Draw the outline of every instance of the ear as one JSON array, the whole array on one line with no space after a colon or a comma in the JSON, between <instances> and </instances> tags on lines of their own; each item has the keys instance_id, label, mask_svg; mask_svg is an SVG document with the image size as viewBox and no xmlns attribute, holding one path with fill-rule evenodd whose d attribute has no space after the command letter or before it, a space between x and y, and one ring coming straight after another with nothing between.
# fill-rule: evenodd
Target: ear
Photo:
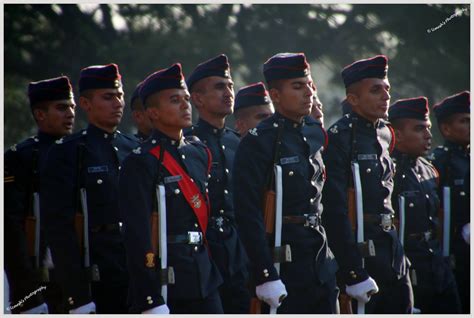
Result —
<instances>
[{"instance_id":1,"label":"ear","mask_svg":"<svg viewBox=\"0 0 474 318\"><path fill-rule=\"evenodd\" d=\"M134 122L139 122L139 121L141 117L142 113L141 111L133 110L132 113L132 118Z\"/></svg>"},{"instance_id":2,"label":"ear","mask_svg":"<svg viewBox=\"0 0 474 318\"><path fill-rule=\"evenodd\" d=\"M269 94L273 104L275 105L279 105L280 103L280 94L279 90L275 88L271 88L269 91Z\"/></svg>"},{"instance_id":3,"label":"ear","mask_svg":"<svg viewBox=\"0 0 474 318\"><path fill-rule=\"evenodd\" d=\"M444 122L440 124L439 127L441 134L445 137L449 137L451 134L451 125L445 122Z\"/></svg>"},{"instance_id":4,"label":"ear","mask_svg":"<svg viewBox=\"0 0 474 318\"><path fill-rule=\"evenodd\" d=\"M197 91L195 91L190 94L191 96L191 100L192 104L197 108L195 109L200 109L203 104L203 101L202 94Z\"/></svg>"},{"instance_id":5,"label":"ear","mask_svg":"<svg viewBox=\"0 0 474 318\"><path fill-rule=\"evenodd\" d=\"M92 104L89 98L83 97L85 96L80 96L79 99L79 104L82 109L87 113L90 112L91 108L92 108Z\"/></svg>"},{"instance_id":6,"label":"ear","mask_svg":"<svg viewBox=\"0 0 474 318\"><path fill-rule=\"evenodd\" d=\"M159 110L155 107L148 107L146 110L146 114L150 119L153 122L157 121L159 117Z\"/></svg>"},{"instance_id":7,"label":"ear","mask_svg":"<svg viewBox=\"0 0 474 318\"><path fill-rule=\"evenodd\" d=\"M245 125L243 121L240 118L235 120L235 129L241 134L245 131L244 128L245 130Z\"/></svg>"},{"instance_id":8,"label":"ear","mask_svg":"<svg viewBox=\"0 0 474 318\"><path fill-rule=\"evenodd\" d=\"M42 109L36 108L38 109L33 110L33 115L37 122L40 122L45 120L46 116L46 112Z\"/></svg>"},{"instance_id":9,"label":"ear","mask_svg":"<svg viewBox=\"0 0 474 318\"><path fill-rule=\"evenodd\" d=\"M359 100L358 96L352 93L348 93L346 96L347 101L353 106L358 106L359 102Z\"/></svg>"},{"instance_id":10,"label":"ear","mask_svg":"<svg viewBox=\"0 0 474 318\"><path fill-rule=\"evenodd\" d=\"M398 144L398 142L402 142L403 140L403 133L400 131L402 130L396 129L394 127L395 139Z\"/></svg>"}]
</instances>

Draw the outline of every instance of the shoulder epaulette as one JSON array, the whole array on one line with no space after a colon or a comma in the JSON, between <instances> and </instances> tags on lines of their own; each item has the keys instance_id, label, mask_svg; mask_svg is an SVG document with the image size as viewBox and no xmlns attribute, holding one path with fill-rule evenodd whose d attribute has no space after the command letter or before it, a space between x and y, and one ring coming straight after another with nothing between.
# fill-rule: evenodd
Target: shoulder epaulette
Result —
<instances>
[{"instance_id":1,"label":"shoulder epaulette","mask_svg":"<svg viewBox=\"0 0 474 318\"><path fill-rule=\"evenodd\" d=\"M226 127L225 126L225 130L234 134L235 135L239 138L241 137L239 133L233 129Z\"/></svg>"},{"instance_id":2,"label":"shoulder epaulette","mask_svg":"<svg viewBox=\"0 0 474 318\"><path fill-rule=\"evenodd\" d=\"M31 136L22 141L17 144L12 145L10 148L11 151L16 152L14 151L19 151L26 148L31 146L40 141L39 140L37 137L38 136Z\"/></svg>"},{"instance_id":3,"label":"shoulder epaulette","mask_svg":"<svg viewBox=\"0 0 474 318\"><path fill-rule=\"evenodd\" d=\"M56 140L55 142L56 144L60 144L72 142L77 141L80 139L85 138L86 134L87 136L87 131L88 130L84 129L80 131L70 135L65 136Z\"/></svg>"}]
</instances>

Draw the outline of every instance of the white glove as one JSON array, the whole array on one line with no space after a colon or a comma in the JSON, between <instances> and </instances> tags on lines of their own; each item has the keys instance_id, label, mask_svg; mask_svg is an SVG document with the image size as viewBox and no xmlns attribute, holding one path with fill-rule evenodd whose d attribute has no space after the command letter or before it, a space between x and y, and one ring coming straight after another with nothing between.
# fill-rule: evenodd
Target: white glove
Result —
<instances>
[{"instance_id":1,"label":"white glove","mask_svg":"<svg viewBox=\"0 0 474 318\"><path fill-rule=\"evenodd\" d=\"M167 305L165 304L158 306L147 310L142 312L142 314L159 314L166 315L170 314L170 311Z\"/></svg>"},{"instance_id":2,"label":"white glove","mask_svg":"<svg viewBox=\"0 0 474 318\"><path fill-rule=\"evenodd\" d=\"M256 286L256 294L258 298L266 303L270 306L278 308L283 300L288 294L284 285L280 279L275 281L270 281L260 285Z\"/></svg>"},{"instance_id":3,"label":"white glove","mask_svg":"<svg viewBox=\"0 0 474 318\"><path fill-rule=\"evenodd\" d=\"M470 245L470 223L468 223L463 226L462 231L461 233L463 238L468 245Z\"/></svg>"},{"instance_id":4,"label":"white glove","mask_svg":"<svg viewBox=\"0 0 474 318\"><path fill-rule=\"evenodd\" d=\"M369 278L359 283L350 286L346 285L346 293L351 297L356 299L361 302L366 303L370 301L371 295L376 293L380 290L379 289L375 281L370 276Z\"/></svg>"},{"instance_id":5,"label":"white glove","mask_svg":"<svg viewBox=\"0 0 474 318\"><path fill-rule=\"evenodd\" d=\"M90 302L90 303L84 305L77 308L76 308L69 310L69 314L95 314L96 312L96 306L94 302Z\"/></svg>"},{"instance_id":6,"label":"white glove","mask_svg":"<svg viewBox=\"0 0 474 318\"><path fill-rule=\"evenodd\" d=\"M48 305L45 303L43 303L40 305L25 311L20 312L20 314L47 314L49 313L48 309Z\"/></svg>"}]
</instances>

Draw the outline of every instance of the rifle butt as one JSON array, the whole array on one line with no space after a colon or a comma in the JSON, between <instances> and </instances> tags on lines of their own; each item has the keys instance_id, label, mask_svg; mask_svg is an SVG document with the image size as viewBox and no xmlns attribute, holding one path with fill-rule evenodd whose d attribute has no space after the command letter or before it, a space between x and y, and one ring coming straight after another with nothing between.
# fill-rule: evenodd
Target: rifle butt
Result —
<instances>
[{"instance_id":1,"label":"rifle butt","mask_svg":"<svg viewBox=\"0 0 474 318\"><path fill-rule=\"evenodd\" d=\"M275 221L275 201L276 195L275 191L269 190L267 190L264 195L263 208L263 214L264 220L265 230L267 234L272 234L274 233Z\"/></svg>"},{"instance_id":2,"label":"rifle butt","mask_svg":"<svg viewBox=\"0 0 474 318\"><path fill-rule=\"evenodd\" d=\"M30 256L34 256L35 252L35 241L36 221L37 223L36 217L30 215L25 218L25 231L27 243L27 247L28 255Z\"/></svg>"}]
</instances>

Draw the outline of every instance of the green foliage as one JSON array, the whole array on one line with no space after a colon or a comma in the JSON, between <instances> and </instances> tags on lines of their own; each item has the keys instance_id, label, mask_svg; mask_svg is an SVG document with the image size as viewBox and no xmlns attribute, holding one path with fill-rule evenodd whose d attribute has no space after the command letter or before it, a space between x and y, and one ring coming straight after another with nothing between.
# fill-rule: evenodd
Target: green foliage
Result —
<instances>
[{"instance_id":1,"label":"green foliage","mask_svg":"<svg viewBox=\"0 0 474 318\"><path fill-rule=\"evenodd\" d=\"M5 147L35 131L25 93L28 82L61 75L68 75L76 87L80 70L85 66L97 64L118 63L122 72L127 101L136 84L149 74L179 61L188 75L197 64L222 52L229 56L236 87L263 80L262 65L269 56L282 51L305 52L313 67L313 76L317 85L324 82L318 94L325 105L325 115L328 125L340 115L339 101L344 98L340 70L356 59L369 57L376 54L387 54L390 59L389 77L392 85L392 100L421 95L427 96L432 104L448 95L469 88L470 20L470 6L466 4L441 5L407 4L332 5L328 4L201 4L98 4L92 5L62 4L4 4L5 96ZM128 132L133 130L128 109L120 130ZM84 115L78 110L77 130L85 126ZM428 34L427 29L435 28L445 20L445 24ZM458 10L461 14L450 18Z\"/></svg>"}]
</instances>

